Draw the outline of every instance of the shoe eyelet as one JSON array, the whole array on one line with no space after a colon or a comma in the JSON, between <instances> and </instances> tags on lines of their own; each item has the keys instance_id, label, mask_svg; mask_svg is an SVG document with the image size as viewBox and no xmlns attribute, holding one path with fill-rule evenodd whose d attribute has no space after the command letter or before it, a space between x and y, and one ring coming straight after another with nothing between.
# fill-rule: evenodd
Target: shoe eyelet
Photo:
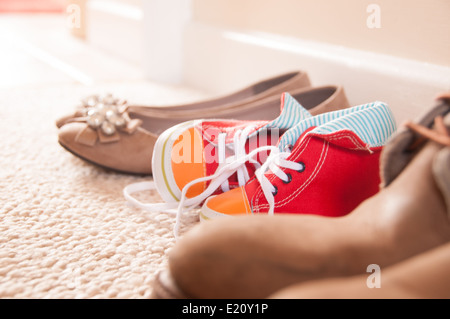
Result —
<instances>
[{"instance_id":1,"label":"shoe eyelet","mask_svg":"<svg viewBox=\"0 0 450 319\"><path fill-rule=\"evenodd\" d=\"M278 192L278 188L275 186L273 186L275 190L273 192L272 190L272 195L275 196L276 196Z\"/></svg>"},{"instance_id":2,"label":"shoe eyelet","mask_svg":"<svg viewBox=\"0 0 450 319\"><path fill-rule=\"evenodd\" d=\"M292 180L292 175L288 173L286 174L288 178L288 180L286 181L283 180L283 183L286 184L290 183Z\"/></svg>"},{"instance_id":3,"label":"shoe eyelet","mask_svg":"<svg viewBox=\"0 0 450 319\"><path fill-rule=\"evenodd\" d=\"M305 164L304 163L300 161L301 162L297 162L303 167L300 169L296 171L300 173L304 172L305 168Z\"/></svg>"},{"instance_id":4,"label":"shoe eyelet","mask_svg":"<svg viewBox=\"0 0 450 319\"><path fill-rule=\"evenodd\" d=\"M288 152L292 152L293 146L292 144L289 144L285 146L284 149L285 153L287 150Z\"/></svg>"}]
</instances>

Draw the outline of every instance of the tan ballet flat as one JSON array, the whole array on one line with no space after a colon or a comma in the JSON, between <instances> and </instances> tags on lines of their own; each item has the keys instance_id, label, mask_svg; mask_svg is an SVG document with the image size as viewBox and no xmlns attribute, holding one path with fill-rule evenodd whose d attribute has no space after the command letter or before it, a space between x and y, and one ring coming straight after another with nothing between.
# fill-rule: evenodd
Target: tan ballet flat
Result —
<instances>
[{"instance_id":1,"label":"tan ballet flat","mask_svg":"<svg viewBox=\"0 0 450 319\"><path fill-rule=\"evenodd\" d=\"M199 110L167 111L161 109L157 112L144 107L127 107L126 104L113 107L103 104L99 107L89 109L85 117L72 118L70 122L63 125L59 130L58 138L61 145L67 150L84 160L105 168L123 173L148 175L152 173L152 156L154 146L159 135L167 129L175 125L188 120L210 118L249 120L272 120L280 115L280 94L268 96L249 103L231 107L208 108ZM294 98L313 114L325 112L348 107L348 102L342 87L334 86L308 87L289 91Z\"/></svg>"}]
</instances>

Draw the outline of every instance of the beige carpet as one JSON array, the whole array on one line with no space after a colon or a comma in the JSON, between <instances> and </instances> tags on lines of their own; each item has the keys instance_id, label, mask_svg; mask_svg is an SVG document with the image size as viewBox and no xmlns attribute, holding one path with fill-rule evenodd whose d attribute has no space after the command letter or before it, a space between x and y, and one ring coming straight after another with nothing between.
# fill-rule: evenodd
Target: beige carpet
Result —
<instances>
[{"instance_id":1,"label":"beige carpet","mask_svg":"<svg viewBox=\"0 0 450 319\"><path fill-rule=\"evenodd\" d=\"M204 98L204 94L188 89L169 87L147 83L112 83L96 87L68 86L4 90L0 94L0 298L148 298L152 291L152 281L157 271L166 265L168 251L175 243L172 232L174 217L165 214L144 212L126 205L122 192L125 186L134 182L150 180L150 177L131 176L110 172L86 163L67 152L57 142L57 130L54 124L56 118L71 111L81 98L90 94L110 92L119 97L127 98L132 103L156 104L160 105L192 101ZM199 221L196 214L191 212L183 220L183 232ZM147 201L161 201L156 193L142 194L141 199Z\"/></svg>"}]
</instances>

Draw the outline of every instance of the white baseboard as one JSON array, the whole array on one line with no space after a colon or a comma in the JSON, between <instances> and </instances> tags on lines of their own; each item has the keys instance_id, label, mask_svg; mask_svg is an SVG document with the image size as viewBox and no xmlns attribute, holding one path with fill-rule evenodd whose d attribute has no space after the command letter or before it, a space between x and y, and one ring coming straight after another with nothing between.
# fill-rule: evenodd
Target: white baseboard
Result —
<instances>
[{"instance_id":1,"label":"white baseboard","mask_svg":"<svg viewBox=\"0 0 450 319\"><path fill-rule=\"evenodd\" d=\"M260 33L240 32L225 30L191 22L185 31L184 78L185 83L216 94L222 94L233 91L262 78L297 69L306 71L309 75L313 85L343 84L352 105L356 105L378 100L386 102L391 106L398 123L414 118L432 105L434 97L440 92L450 90L450 68L431 64L321 43Z\"/></svg>"}]
</instances>

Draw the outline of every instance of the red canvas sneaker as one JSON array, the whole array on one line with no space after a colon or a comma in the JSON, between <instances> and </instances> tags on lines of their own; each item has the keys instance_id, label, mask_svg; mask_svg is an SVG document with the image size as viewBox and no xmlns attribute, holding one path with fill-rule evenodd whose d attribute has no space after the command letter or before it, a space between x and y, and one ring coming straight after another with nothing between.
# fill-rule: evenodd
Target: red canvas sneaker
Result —
<instances>
[{"instance_id":1,"label":"red canvas sneaker","mask_svg":"<svg viewBox=\"0 0 450 319\"><path fill-rule=\"evenodd\" d=\"M383 146L396 127L392 113L385 103L376 102L338 111L322 114L302 120L281 137L277 147L252 178L245 185L216 196L209 197L202 207L200 216L202 220L228 216L265 213L271 214L278 213L313 214L328 216L342 216L348 213L365 199L373 195L378 191L380 182L379 169L379 155Z\"/></svg>"},{"instance_id":2,"label":"red canvas sneaker","mask_svg":"<svg viewBox=\"0 0 450 319\"><path fill-rule=\"evenodd\" d=\"M281 135L301 120L312 116L311 114L350 107L341 88L335 86L333 90L328 86L321 88L313 88L293 96L287 93L283 94L281 98L281 112L279 117L272 121L212 120L199 120L184 122L165 131L158 139L155 145L152 161L154 183L161 197L168 203L180 201L184 188L195 180L195 184L188 186L185 196L188 200L200 195L197 201L199 205L208 195L218 194L243 185L253 176L255 171L267 157L267 153L263 153L270 148L260 148L264 146L273 146L277 144ZM234 169L227 168L227 172L220 173L220 169L228 163L234 163ZM258 148L253 157L247 155ZM212 178L215 173L217 177Z\"/></svg>"}]
</instances>

